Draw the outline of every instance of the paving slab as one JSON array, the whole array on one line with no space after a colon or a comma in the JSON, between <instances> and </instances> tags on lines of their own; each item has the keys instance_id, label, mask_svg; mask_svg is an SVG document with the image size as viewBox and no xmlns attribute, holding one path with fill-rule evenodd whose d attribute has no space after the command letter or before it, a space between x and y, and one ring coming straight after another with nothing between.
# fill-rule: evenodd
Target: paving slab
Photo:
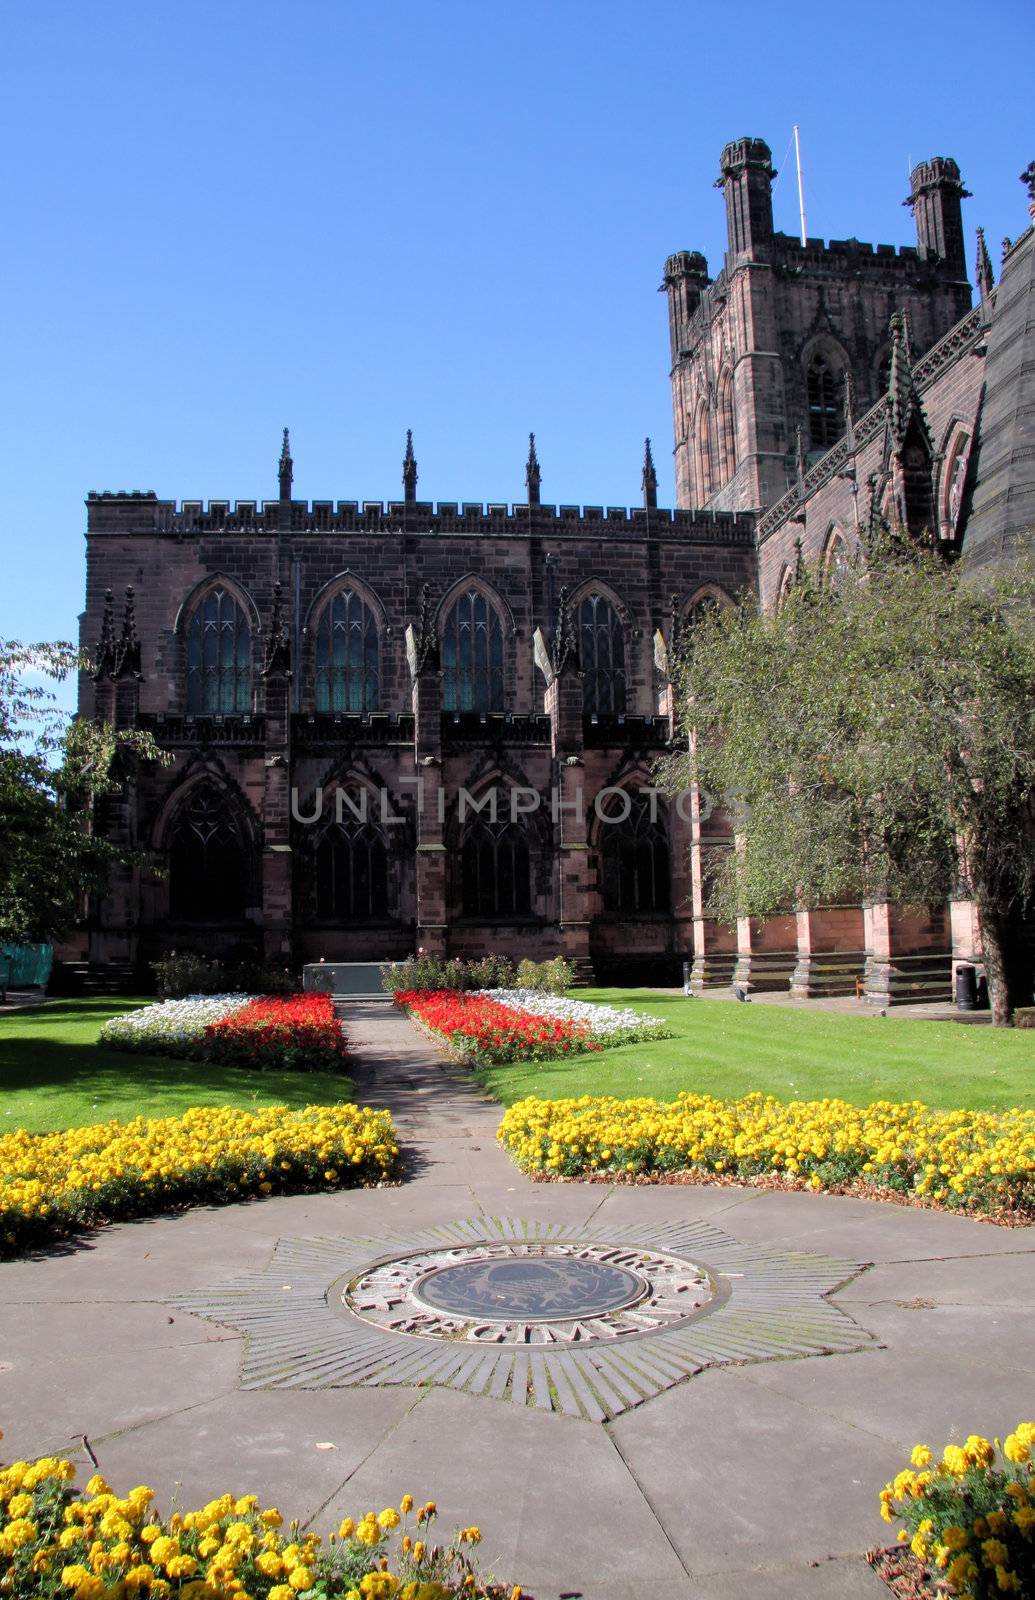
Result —
<instances>
[{"instance_id":1,"label":"paving slab","mask_svg":"<svg viewBox=\"0 0 1035 1600\"><path fill-rule=\"evenodd\" d=\"M442 1531L473 1520L484 1532L479 1563L509 1582L526 1584L538 1600L573 1591L593 1600L642 1600L647 1579L656 1594L689 1596L688 1575L659 1521L604 1429L555 1414L495 1405L475 1397L432 1389L375 1450L322 1515L327 1526L344 1515L398 1501L404 1492L436 1499Z\"/></svg>"}]
</instances>

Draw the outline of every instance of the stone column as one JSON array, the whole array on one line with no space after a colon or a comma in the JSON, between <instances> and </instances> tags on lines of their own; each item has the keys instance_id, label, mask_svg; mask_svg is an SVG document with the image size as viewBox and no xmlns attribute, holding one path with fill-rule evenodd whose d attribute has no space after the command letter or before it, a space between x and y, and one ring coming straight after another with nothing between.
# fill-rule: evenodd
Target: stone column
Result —
<instances>
[{"instance_id":1,"label":"stone column","mask_svg":"<svg viewBox=\"0 0 1035 1600\"><path fill-rule=\"evenodd\" d=\"M942 1001L951 998L952 982L948 907L902 907L886 902L877 902L864 909L866 936L865 999L871 1004L885 1006L900 1004Z\"/></svg>"},{"instance_id":2,"label":"stone column","mask_svg":"<svg viewBox=\"0 0 1035 1600\"><path fill-rule=\"evenodd\" d=\"M797 959L790 980L790 993L801 999L857 995L866 962L866 942L863 908L854 906L802 909L796 913Z\"/></svg>"}]
</instances>

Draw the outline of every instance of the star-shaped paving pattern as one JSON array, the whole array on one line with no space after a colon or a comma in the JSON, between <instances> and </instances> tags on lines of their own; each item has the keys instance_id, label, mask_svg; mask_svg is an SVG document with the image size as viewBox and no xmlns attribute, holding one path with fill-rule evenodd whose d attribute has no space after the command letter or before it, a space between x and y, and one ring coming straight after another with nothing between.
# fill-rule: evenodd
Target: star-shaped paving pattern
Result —
<instances>
[{"instance_id":1,"label":"star-shaped paving pattern","mask_svg":"<svg viewBox=\"0 0 1035 1600\"><path fill-rule=\"evenodd\" d=\"M865 1263L744 1244L701 1220L663 1225L585 1226L478 1216L432 1227L380 1237L282 1238L265 1268L219 1286L172 1298L169 1303L243 1333L246 1342L240 1380L243 1389L316 1389L390 1385L438 1385L603 1422L710 1367L872 1349L877 1341L826 1297L864 1269ZM521 1345L486 1343L470 1332L424 1337L411 1322L406 1332L362 1320L342 1304L342 1291L382 1263L439 1252L469 1252L479 1244L498 1250L500 1245L549 1246L549 1253L612 1250L620 1260L639 1248L705 1269L716 1289L711 1301L684 1319L595 1341L568 1330L557 1342L538 1343L534 1327Z\"/></svg>"}]
</instances>

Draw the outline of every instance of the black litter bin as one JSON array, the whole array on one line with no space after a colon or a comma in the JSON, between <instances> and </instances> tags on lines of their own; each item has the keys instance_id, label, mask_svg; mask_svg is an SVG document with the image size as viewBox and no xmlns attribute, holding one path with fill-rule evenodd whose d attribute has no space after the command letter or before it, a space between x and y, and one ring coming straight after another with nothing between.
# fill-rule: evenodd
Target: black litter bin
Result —
<instances>
[{"instance_id":1,"label":"black litter bin","mask_svg":"<svg viewBox=\"0 0 1035 1600\"><path fill-rule=\"evenodd\" d=\"M956 969L956 1000L957 1008L961 1011L974 1011L977 1007L977 994L976 969L970 964L957 964Z\"/></svg>"}]
</instances>

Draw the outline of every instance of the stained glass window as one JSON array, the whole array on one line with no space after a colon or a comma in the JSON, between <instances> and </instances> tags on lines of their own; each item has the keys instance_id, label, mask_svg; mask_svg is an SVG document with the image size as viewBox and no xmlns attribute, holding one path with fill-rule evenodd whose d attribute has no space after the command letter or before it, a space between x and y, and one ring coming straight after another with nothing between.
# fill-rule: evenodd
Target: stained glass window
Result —
<instances>
[{"instance_id":1,"label":"stained glass window","mask_svg":"<svg viewBox=\"0 0 1035 1600\"><path fill-rule=\"evenodd\" d=\"M531 907L531 859L526 835L517 824L503 821L495 823L478 820L465 830L462 848L462 906L465 915L484 917L505 917L529 914Z\"/></svg>"},{"instance_id":2,"label":"stained glass window","mask_svg":"<svg viewBox=\"0 0 1035 1600\"><path fill-rule=\"evenodd\" d=\"M807 384L810 438L812 449L825 451L837 442L844 430L840 391L842 380L822 353L817 352L810 360L807 371Z\"/></svg>"},{"instance_id":3,"label":"stained glass window","mask_svg":"<svg viewBox=\"0 0 1035 1600\"><path fill-rule=\"evenodd\" d=\"M601 855L603 896L606 909L611 913L648 914L668 911L671 903L669 846L660 811L652 822L649 801L633 799L628 817L623 820L601 820Z\"/></svg>"},{"instance_id":4,"label":"stained glass window","mask_svg":"<svg viewBox=\"0 0 1035 1600\"><path fill-rule=\"evenodd\" d=\"M378 709L380 696L378 631L372 611L355 592L346 590L335 595L320 615L316 633L315 670L315 701L317 711L364 713Z\"/></svg>"},{"instance_id":5,"label":"stained glass window","mask_svg":"<svg viewBox=\"0 0 1035 1600\"><path fill-rule=\"evenodd\" d=\"M187 711L193 714L214 714L244 712L251 710L251 633L244 611L228 591L217 587L208 591L193 612L187 629Z\"/></svg>"},{"instance_id":6,"label":"stained glass window","mask_svg":"<svg viewBox=\"0 0 1035 1600\"><path fill-rule=\"evenodd\" d=\"M471 590L460 596L448 614L442 636L441 655L443 674L443 708L448 711L498 712L504 710L503 635L499 614L485 596L477 590Z\"/></svg>"},{"instance_id":7,"label":"stained glass window","mask_svg":"<svg viewBox=\"0 0 1035 1600\"><path fill-rule=\"evenodd\" d=\"M626 682L623 627L612 605L601 594L591 594L580 602L578 610L580 645L580 659L583 672L583 703L586 714L620 714L626 711Z\"/></svg>"}]
</instances>

